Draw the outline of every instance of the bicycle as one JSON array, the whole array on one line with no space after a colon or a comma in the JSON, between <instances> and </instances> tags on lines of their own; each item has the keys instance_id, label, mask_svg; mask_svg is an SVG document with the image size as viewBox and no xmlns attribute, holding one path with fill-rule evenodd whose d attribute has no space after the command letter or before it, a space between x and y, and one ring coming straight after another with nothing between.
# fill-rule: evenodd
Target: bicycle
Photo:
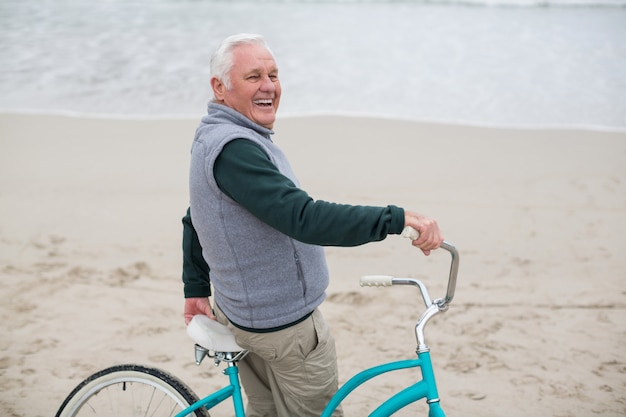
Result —
<instances>
[{"instance_id":1,"label":"bicycle","mask_svg":"<svg viewBox=\"0 0 626 417\"><path fill-rule=\"evenodd\" d=\"M210 417L209 410L231 397L236 417L245 417L244 407L237 363L248 353L238 346L233 335L227 327L205 316L198 315L193 318L187 328L188 335L195 341L195 359L198 366L206 356L212 358L216 367L223 362L227 365L223 373L229 377L228 385L201 399L180 379L160 369L134 364L118 365L99 371L83 381L66 397L55 417L78 417L96 415L130 416L134 415L180 417L189 416ZM445 242L440 246L451 254L451 263L445 297L431 300L427 288L419 279L377 275L361 277L361 286L413 285L419 289L426 308L419 318L415 328L417 343L417 358L386 363L361 371L348 380L331 399L320 417L330 417L333 412L350 393L369 380L385 373L411 368L420 368L422 379L390 397L371 413L369 417L387 417L410 404L425 398L429 409L429 417L446 417L440 404L429 348L426 343L424 333L426 324L437 314L447 311L455 292L459 263L459 254L452 244ZM412 239L417 239L416 231L408 228L401 234Z\"/></svg>"}]
</instances>

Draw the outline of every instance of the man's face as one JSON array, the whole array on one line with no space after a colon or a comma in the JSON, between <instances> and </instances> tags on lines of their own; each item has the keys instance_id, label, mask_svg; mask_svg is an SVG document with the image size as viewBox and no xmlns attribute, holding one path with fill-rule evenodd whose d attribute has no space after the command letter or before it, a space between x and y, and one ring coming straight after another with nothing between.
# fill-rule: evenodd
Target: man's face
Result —
<instances>
[{"instance_id":1,"label":"man's face","mask_svg":"<svg viewBox=\"0 0 626 417\"><path fill-rule=\"evenodd\" d=\"M233 51L233 66L230 72L231 89L227 90L223 83L217 79L212 79L212 85L217 102L232 108L256 123L272 130L278 108L281 94L281 87L278 78L278 70L270 52L261 45L238 45Z\"/></svg>"}]
</instances>

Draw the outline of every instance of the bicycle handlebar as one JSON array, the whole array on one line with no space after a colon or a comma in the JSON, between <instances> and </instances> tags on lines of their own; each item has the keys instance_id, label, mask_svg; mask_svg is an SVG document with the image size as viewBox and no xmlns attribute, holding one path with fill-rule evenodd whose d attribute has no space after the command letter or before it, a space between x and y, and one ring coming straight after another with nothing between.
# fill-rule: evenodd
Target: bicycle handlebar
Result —
<instances>
[{"instance_id":1,"label":"bicycle handlebar","mask_svg":"<svg viewBox=\"0 0 626 417\"><path fill-rule=\"evenodd\" d=\"M459 255L457 250L451 243L444 241L440 247L447 251L451 254L451 263L446 294L444 298L435 300L441 310L446 309L452 301L454 297L458 272L459 262ZM407 279L395 278L391 276L383 275L369 275L361 278L360 282L362 286L390 286L396 284L407 284ZM419 237L419 232L408 225L402 232L402 236L415 240ZM410 283L418 285L422 291L427 307L430 301L424 286L416 280L410 280Z\"/></svg>"},{"instance_id":2,"label":"bicycle handlebar","mask_svg":"<svg viewBox=\"0 0 626 417\"><path fill-rule=\"evenodd\" d=\"M449 252L451 256L451 264L450 269L447 289L445 298L443 300L443 305L445 306L451 303L454 297L458 272L459 264L459 255L457 250L451 243L444 241L441 246L441 247Z\"/></svg>"},{"instance_id":3,"label":"bicycle handlebar","mask_svg":"<svg viewBox=\"0 0 626 417\"><path fill-rule=\"evenodd\" d=\"M369 275L361 277L360 282L360 286L389 286L393 285L393 276L381 275Z\"/></svg>"}]
</instances>

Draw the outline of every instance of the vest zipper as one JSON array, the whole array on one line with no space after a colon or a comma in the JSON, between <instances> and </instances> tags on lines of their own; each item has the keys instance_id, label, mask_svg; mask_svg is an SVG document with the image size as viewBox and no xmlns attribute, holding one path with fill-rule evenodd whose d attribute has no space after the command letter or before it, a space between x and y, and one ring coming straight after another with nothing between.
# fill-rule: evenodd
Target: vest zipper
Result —
<instances>
[{"instance_id":1,"label":"vest zipper","mask_svg":"<svg viewBox=\"0 0 626 417\"><path fill-rule=\"evenodd\" d=\"M298 254L298 253L294 245L293 250L294 248L294 258L296 265L298 277L303 289L303 295L307 294L306 293L306 286L300 260Z\"/></svg>"}]
</instances>

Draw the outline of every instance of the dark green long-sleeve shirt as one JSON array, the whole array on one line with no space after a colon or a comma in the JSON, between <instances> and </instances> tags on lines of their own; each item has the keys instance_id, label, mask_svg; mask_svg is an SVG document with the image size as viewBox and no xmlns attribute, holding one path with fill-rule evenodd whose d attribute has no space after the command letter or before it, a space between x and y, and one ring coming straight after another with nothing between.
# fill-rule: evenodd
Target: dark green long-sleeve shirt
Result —
<instances>
[{"instance_id":1,"label":"dark green long-sleeve shirt","mask_svg":"<svg viewBox=\"0 0 626 417\"><path fill-rule=\"evenodd\" d=\"M404 210L395 206L379 207L346 205L314 200L303 190L299 188L279 171L260 147L251 141L244 139L229 141L216 160L213 174L221 191L266 223L285 234L306 243L327 246L355 246L384 239L388 234L400 234L404 226ZM210 296L209 267L203 258L201 247L188 210L183 219L183 277L185 298Z\"/></svg>"}]
</instances>

